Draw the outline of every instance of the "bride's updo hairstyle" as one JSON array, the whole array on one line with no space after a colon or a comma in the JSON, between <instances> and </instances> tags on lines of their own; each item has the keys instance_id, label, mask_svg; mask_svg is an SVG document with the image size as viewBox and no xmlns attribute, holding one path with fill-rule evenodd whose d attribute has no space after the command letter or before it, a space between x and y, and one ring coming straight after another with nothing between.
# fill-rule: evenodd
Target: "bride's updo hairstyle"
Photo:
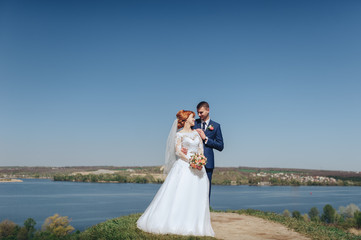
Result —
<instances>
[{"instance_id":1,"label":"bride's updo hairstyle","mask_svg":"<svg viewBox=\"0 0 361 240\"><path fill-rule=\"evenodd\" d=\"M186 121L189 117L192 113L194 117L195 115L196 114L192 111L186 110L181 110L176 114L178 121L178 129L183 128Z\"/></svg>"}]
</instances>

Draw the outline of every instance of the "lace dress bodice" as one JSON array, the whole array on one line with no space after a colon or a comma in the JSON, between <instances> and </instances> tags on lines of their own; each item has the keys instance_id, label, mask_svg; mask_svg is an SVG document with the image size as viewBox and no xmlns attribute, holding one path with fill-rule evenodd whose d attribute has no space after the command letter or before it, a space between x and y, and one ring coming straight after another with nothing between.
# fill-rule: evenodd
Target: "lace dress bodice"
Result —
<instances>
[{"instance_id":1,"label":"lace dress bodice","mask_svg":"<svg viewBox=\"0 0 361 240\"><path fill-rule=\"evenodd\" d=\"M193 130L192 132L178 132L176 135L176 151L177 159L181 159L184 161L189 162L190 157L194 154L197 153L202 153L203 155L203 143L197 131ZM183 154L181 151L182 148L187 148L188 152L187 151L187 155Z\"/></svg>"}]
</instances>

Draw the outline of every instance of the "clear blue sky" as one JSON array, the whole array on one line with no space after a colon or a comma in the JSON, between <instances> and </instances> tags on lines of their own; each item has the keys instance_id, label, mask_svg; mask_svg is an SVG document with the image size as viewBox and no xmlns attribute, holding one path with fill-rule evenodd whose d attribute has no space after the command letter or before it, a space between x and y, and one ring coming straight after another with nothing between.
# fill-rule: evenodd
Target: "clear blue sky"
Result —
<instances>
[{"instance_id":1,"label":"clear blue sky","mask_svg":"<svg viewBox=\"0 0 361 240\"><path fill-rule=\"evenodd\" d=\"M0 1L0 166L77 166L81 165L150 166L163 164L166 138L177 111L181 109L194 110L198 101L205 100L211 104L211 118L221 124L225 143L224 151L216 154L216 166L239 166L350 170L361 171L361 1L267 0L231 1L23 1Z\"/></svg>"}]
</instances>

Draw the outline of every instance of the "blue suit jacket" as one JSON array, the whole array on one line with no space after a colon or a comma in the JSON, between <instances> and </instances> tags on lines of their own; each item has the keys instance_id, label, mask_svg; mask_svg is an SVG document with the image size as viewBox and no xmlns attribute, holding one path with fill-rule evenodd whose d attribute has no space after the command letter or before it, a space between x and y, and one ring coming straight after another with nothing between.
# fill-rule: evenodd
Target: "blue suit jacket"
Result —
<instances>
[{"instance_id":1,"label":"blue suit jacket","mask_svg":"<svg viewBox=\"0 0 361 240\"><path fill-rule=\"evenodd\" d=\"M213 149L215 149L219 151L222 151L224 147L223 139L220 124L211 120L210 121L208 126L212 125L215 129L211 130L207 128L205 131L205 134L208 138L207 144L203 143L204 149L204 154L207 159L207 161L206 168L213 169L215 164L214 163L214 154ZM197 119L193 128L194 129L200 128L201 130L201 119Z\"/></svg>"}]
</instances>

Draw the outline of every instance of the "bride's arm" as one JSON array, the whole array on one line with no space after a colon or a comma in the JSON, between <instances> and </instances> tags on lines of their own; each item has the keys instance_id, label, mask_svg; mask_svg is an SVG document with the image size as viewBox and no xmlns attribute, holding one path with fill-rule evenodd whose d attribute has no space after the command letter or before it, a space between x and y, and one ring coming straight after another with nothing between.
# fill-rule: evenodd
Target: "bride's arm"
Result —
<instances>
[{"instance_id":1,"label":"bride's arm","mask_svg":"<svg viewBox=\"0 0 361 240\"><path fill-rule=\"evenodd\" d=\"M177 134L175 150L177 156L179 156L183 161L188 162L189 162L188 157L181 151L182 147L182 137Z\"/></svg>"}]
</instances>

